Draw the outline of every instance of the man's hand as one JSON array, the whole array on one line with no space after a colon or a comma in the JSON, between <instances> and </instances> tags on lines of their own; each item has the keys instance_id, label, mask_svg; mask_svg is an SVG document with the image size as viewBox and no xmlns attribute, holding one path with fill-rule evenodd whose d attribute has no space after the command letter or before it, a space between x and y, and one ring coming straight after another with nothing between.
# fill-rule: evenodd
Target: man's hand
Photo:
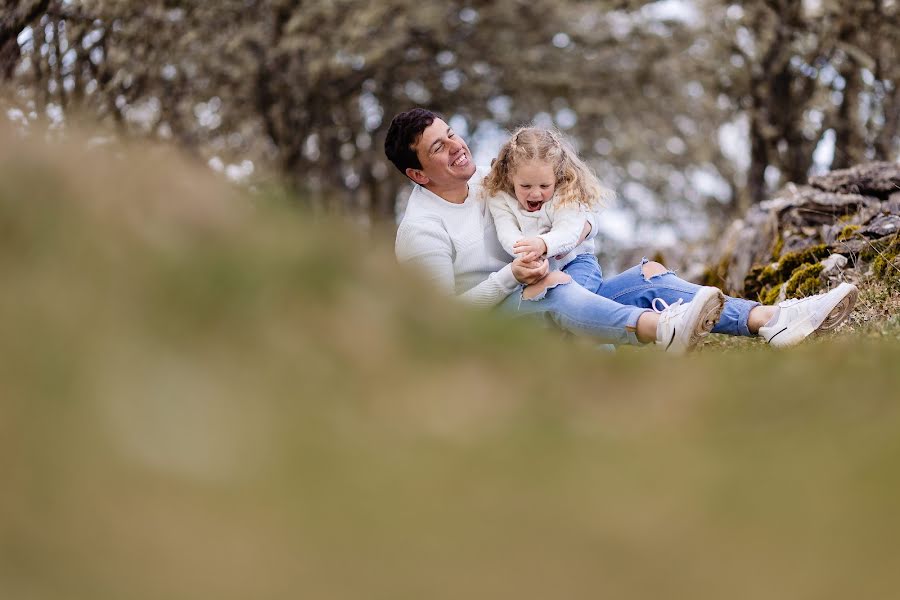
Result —
<instances>
[{"instance_id":1,"label":"man's hand","mask_svg":"<svg viewBox=\"0 0 900 600\"><path fill-rule=\"evenodd\" d=\"M534 254L538 256L543 256L547 251L547 246L543 239L539 237L534 237L532 238L525 238L518 241L513 245L513 249L514 253L521 256L522 255Z\"/></svg>"},{"instance_id":2,"label":"man's hand","mask_svg":"<svg viewBox=\"0 0 900 600\"><path fill-rule=\"evenodd\" d=\"M534 255L533 253L529 253L514 259L512 263L512 273L516 280L525 285L530 285L539 281L545 277L549 271L549 264L547 260Z\"/></svg>"}]
</instances>

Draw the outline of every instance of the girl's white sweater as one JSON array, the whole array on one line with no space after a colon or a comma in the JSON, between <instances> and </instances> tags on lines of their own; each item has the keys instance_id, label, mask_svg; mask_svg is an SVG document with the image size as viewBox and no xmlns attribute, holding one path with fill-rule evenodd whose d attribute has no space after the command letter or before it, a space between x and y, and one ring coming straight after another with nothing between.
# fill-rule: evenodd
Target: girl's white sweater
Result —
<instances>
[{"instance_id":1,"label":"girl's white sweater","mask_svg":"<svg viewBox=\"0 0 900 600\"><path fill-rule=\"evenodd\" d=\"M587 253L595 254L595 243L590 238L578 244L589 213L579 206L558 207L553 198L541 206L540 210L532 212L525 211L514 197L504 192L500 192L487 200L496 228L497 234L502 246L510 256L514 256L513 245L523 238L539 237L545 242L552 269L561 269L579 254ZM558 255L563 255L558 261L553 258Z\"/></svg>"}]
</instances>

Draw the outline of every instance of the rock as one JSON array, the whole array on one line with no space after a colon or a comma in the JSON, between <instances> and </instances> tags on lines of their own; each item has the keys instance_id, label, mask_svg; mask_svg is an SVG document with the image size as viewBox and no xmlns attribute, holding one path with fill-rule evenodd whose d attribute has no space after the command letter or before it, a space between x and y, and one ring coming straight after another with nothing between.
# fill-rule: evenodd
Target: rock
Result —
<instances>
[{"instance_id":1,"label":"rock","mask_svg":"<svg viewBox=\"0 0 900 600\"><path fill-rule=\"evenodd\" d=\"M719 244L717 255L720 263L724 261L727 265L724 289L729 293L738 293L744 289L744 280L751 267L755 264L771 261L772 250L778 231L778 224L774 214L757 206L750 209L745 218L734 221Z\"/></svg>"},{"instance_id":2,"label":"rock","mask_svg":"<svg viewBox=\"0 0 900 600\"><path fill-rule=\"evenodd\" d=\"M875 162L866 164L857 165L848 169L837 170L821 176L814 176L809 179L809 184L827 192L869 195L881 198L886 198L893 193L900 190L900 164L888 162Z\"/></svg>"},{"instance_id":3,"label":"rock","mask_svg":"<svg viewBox=\"0 0 900 600\"><path fill-rule=\"evenodd\" d=\"M877 216L863 228L859 230L859 233L870 238L878 238L897 233L900 229L900 215L891 214Z\"/></svg>"},{"instance_id":4,"label":"rock","mask_svg":"<svg viewBox=\"0 0 900 600\"><path fill-rule=\"evenodd\" d=\"M848 260L845 256L835 253L837 254L832 254L820 262L823 266L822 274L827 275L839 272L846 267Z\"/></svg>"},{"instance_id":5,"label":"rock","mask_svg":"<svg viewBox=\"0 0 900 600\"><path fill-rule=\"evenodd\" d=\"M900 163L871 163L811 178L808 185L787 184L772 198L750 208L743 218L734 221L708 258L707 281L722 286L727 293L752 297L771 302L783 293L788 281L803 269L803 274L820 268L829 274L823 278L838 277L842 280L859 280L871 263L883 262L888 266L879 270L887 276L900 272L889 268L900 247ZM819 268L819 261L824 258L825 262Z\"/></svg>"},{"instance_id":6,"label":"rock","mask_svg":"<svg viewBox=\"0 0 900 600\"><path fill-rule=\"evenodd\" d=\"M803 227L812 225L831 224L839 217L847 223L860 224L866 222L881 212L881 202L875 198L854 194L839 194L821 191L805 186L798 189L798 200L803 200L786 209L778 219L783 226Z\"/></svg>"},{"instance_id":7,"label":"rock","mask_svg":"<svg viewBox=\"0 0 900 600\"><path fill-rule=\"evenodd\" d=\"M838 223L834 224L822 224L820 231L820 236L823 242L830 245L835 243L844 231L846 226L842 223Z\"/></svg>"},{"instance_id":8,"label":"rock","mask_svg":"<svg viewBox=\"0 0 900 600\"><path fill-rule=\"evenodd\" d=\"M771 199L760 202L758 208L767 213L774 213L778 214L791 207L803 204L804 201L797 185L793 183L789 183L778 192L776 196Z\"/></svg>"},{"instance_id":9,"label":"rock","mask_svg":"<svg viewBox=\"0 0 900 600\"><path fill-rule=\"evenodd\" d=\"M859 255L864 250L870 247L871 243L866 239L858 237L836 241L832 246L832 251L848 256L852 256Z\"/></svg>"},{"instance_id":10,"label":"rock","mask_svg":"<svg viewBox=\"0 0 900 600\"><path fill-rule=\"evenodd\" d=\"M883 202L881 207L882 213L889 214L900 214L900 192L897 192L890 194L887 200Z\"/></svg>"},{"instance_id":11,"label":"rock","mask_svg":"<svg viewBox=\"0 0 900 600\"><path fill-rule=\"evenodd\" d=\"M810 231L800 231L793 233L785 233L783 239L781 254L791 253L796 252L820 243L818 231L815 228Z\"/></svg>"}]
</instances>

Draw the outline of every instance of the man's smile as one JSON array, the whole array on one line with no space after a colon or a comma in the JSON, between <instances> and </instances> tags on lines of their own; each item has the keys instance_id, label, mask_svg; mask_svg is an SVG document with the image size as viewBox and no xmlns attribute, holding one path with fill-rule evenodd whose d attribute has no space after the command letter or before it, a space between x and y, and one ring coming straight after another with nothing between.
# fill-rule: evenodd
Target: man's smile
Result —
<instances>
[{"instance_id":1,"label":"man's smile","mask_svg":"<svg viewBox=\"0 0 900 600\"><path fill-rule=\"evenodd\" d=\"M452 162L450 166L456 167L465 166L469 163L469 161L467 152L463 151L457 159Z\"/></svg>"}]
</instances>

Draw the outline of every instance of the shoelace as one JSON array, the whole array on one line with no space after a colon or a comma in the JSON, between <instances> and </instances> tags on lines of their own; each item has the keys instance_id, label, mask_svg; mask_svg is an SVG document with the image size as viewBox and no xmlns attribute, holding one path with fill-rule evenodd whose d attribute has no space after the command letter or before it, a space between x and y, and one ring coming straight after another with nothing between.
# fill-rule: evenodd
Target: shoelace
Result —
<instances>
[{"instance_id":1,"label":"shoelace","mask_svg":"<svg viewBox=\"0 0 900 600\"><path fill-rule=\"evenodd\" d=\"M683 298L679 298L676 302L671 305L661 298L658 297L653 299L651 303L651 308L657 313L661 313L670 308L677 307L683 303ZM656 303L658 302L664 307L661 309L659 309Z\"/></svg>"}]
</instances>

